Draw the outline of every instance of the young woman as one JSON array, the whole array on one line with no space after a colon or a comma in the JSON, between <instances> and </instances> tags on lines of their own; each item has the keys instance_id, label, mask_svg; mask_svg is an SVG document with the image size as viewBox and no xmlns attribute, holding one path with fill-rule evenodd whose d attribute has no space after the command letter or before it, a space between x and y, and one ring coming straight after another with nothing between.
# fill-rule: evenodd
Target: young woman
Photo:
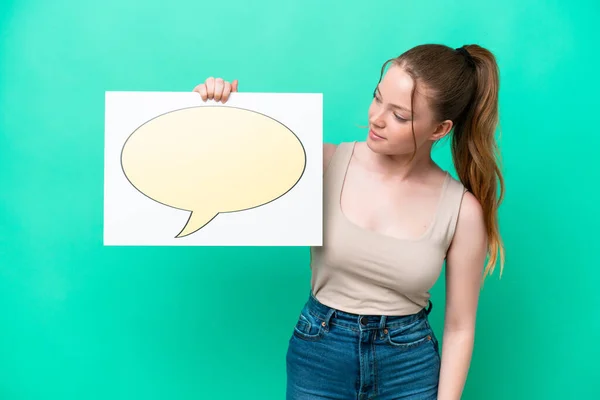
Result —
<instances>
[{"instance_id":1,"label":"young woman","mask_svg":"<svg viewBox=\"0 0 600 400\"><path fill-rule=\"evenodd\" d=\"M503 267L504 253L498 229L497 212L504 190L503 179L496 157L495 131L498 120L499 71L493 53L477 45L469 45L456 49L434 43L414 47L383 65L368 113L368 134L365 141L324 145L324 246L311 249L311 293L299 316L290 341L287 356L287 399L428 399L453 400L461 398L471 359L482 268L487 258L483 277L493 271L499 258ZM442 352L428 321L432 305L429 294L446 261L446 302ZM232 93L238 90L238 82L211 78L194 88L203 98L226 102ZM447 135L451 135L451 148L458 180L442 169L431 159L432 146Z\"/></svg>"}]
</instances>

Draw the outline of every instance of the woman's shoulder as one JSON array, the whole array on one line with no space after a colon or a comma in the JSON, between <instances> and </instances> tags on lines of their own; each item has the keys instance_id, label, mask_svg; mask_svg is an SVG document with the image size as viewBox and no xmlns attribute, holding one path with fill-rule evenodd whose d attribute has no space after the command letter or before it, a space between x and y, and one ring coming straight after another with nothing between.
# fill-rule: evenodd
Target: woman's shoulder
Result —
<instances>
[{"instance_id":1,"label":"woman's shoulder","mask_svg":"<svg viewBox=\"0 0 600 400\"><path fill-rule=\"evenodd\" d=\"M324 168L326 168L337 151L341 150L345 152L352 152L354 145L358 142L354 141L344 141L337 144L325 142L323 144L323 158Z\"/></svg>"},{"instance_id":2,"label":"woman's shoulder","mask_svg":"<svg viewBox=\"0 0 600 400\"><path fill-rule=\"evenodd\" d=\"M458 179L450 176L450 181L454 187L453 191L454 191L458 209L457 210L457 231L479 231L484 230L485 220L484 211L481 203L473 193L467 189L463 183Z\"/></svg>"},{"instance_id":3,"label":"woman's shoulder","mask_svg":"<svg viewBox=\"0 0 600 400\"><path fill-rule=\"evenodd\" d=\"M338 147L338 145L333 143L325 143L323 144L323 148L324 158L325 156L330 158Z\"/></svg>"},{"instance_id":4,"label":"woman's shoulder","mask_svg":"<svg viewBox=\"0 0 600 400\"><path fill-rule=\"evenodd\" d=\"M323 146L323 169L326 169L334 154L338 147L338 145L331 143L324 143Z\"/></svg>"}]
</instances>

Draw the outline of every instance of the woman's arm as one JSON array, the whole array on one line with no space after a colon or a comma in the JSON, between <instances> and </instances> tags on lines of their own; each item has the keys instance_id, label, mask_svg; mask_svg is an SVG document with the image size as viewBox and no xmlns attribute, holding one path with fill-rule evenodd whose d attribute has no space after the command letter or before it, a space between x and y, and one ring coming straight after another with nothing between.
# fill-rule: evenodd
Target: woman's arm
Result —
<instances>
[{"instance_id":1,"label":"woman's arm","mask_svg":"<svg viewBox=\"0 0 600 400\"><path fill-rule=\"evenodd\" d=\"M454 237L446 258L446 304L438 400L457 400L461 398L470 365L474 341L476 316L483 268L486 256L487 240L483 212L479 203L471 193L467 192L464 196Z\"/></svg>"}]
</instances>

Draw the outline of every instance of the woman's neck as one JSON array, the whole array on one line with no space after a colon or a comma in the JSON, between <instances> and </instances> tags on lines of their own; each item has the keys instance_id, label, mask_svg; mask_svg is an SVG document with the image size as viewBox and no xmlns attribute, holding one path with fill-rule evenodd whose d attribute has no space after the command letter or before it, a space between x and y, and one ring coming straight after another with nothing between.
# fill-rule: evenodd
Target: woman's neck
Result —
<instances>
[{"instance_id":1,"label":"woman's neck","mask_svg":"<svg viewBox=\"0 0 600 400\"><path fill-rule=\"evenodd\" d=\"M438 168L427 149L420 149L413 159L412 153L404 155L389 155L377 153L370 149L366 143L359 143L355 152L355 158L366 168L375 173L380 174L383 178L387 178L401 181L417 179L421 179L428 174L434 169Z\"/></svg>"}]
</instances>

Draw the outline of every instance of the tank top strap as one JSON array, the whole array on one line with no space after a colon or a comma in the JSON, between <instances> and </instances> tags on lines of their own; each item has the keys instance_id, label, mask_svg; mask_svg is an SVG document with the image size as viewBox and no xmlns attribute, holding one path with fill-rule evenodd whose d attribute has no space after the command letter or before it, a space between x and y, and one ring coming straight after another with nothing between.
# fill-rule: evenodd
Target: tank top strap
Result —
<instances>
[{"instance_id":1,"label":"tank top strap","mask_svg":"<svg viewBox=\"0 0 600 400\"><path fill-rule=\"evenodd\" d=\"M466 189L462 183L448 174L445 186L434 223L430 232L431 238L440 241L444 244L446 250L450 246L455 232L462 202Z\"/></svg>"},{"instance_id":2,"label":"tank top strap","mask_svg":"<svg viewBox=\"0 0 600 400\"><path fill-rule=\"evenodd\" d=\"M354 151L355 142L342 142L336 146L336 148L325 170L324 179L329 193L335 196L337 194L341 193L342 188L347 171L349 163Z\"/></svg>"}]
</instances>

